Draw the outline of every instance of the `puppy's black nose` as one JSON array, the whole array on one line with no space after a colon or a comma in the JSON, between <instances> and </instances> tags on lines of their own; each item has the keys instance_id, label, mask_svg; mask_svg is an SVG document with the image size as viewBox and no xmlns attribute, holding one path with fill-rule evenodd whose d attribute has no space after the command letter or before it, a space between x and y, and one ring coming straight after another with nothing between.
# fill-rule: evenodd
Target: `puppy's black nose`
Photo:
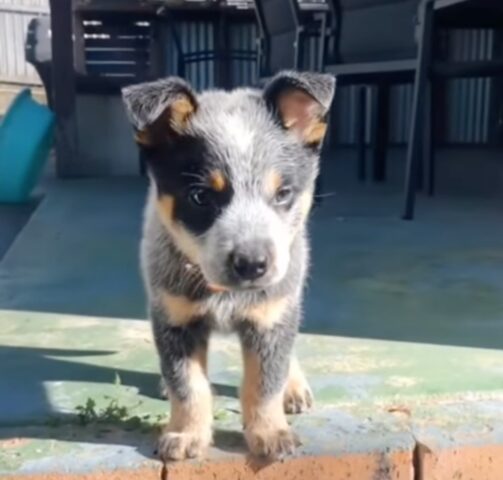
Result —
<instances>
[{"instance_id":1,"label":"puppy's black nose","mask_svg":"<svg viewBox=\"0 0 503 480\"><path fill-rule=\"evenodd\" d=\"M267 271L269 263L268 256L265 254L259 253L251 254L253 253L235 252L231 254L230 263L235 275L241 280L245 280L254 281L265 275Z\"/></svg>"}]
</instances>

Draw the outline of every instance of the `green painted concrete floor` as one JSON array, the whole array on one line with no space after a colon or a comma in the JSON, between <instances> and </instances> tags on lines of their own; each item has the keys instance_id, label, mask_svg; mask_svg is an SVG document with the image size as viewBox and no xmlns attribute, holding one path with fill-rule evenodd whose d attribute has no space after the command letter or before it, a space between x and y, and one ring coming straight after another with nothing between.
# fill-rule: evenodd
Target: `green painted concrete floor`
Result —
<instances>
[{"instance_id":1,"label":"green painted concrete floor","mask_svg":"<svg viewBox=\"0 0 503 480\"><path fill-rule=\"evenodd\" d=\"M378 187L368 187L357 196L341 187L312 218L313 266L306 302L306 316L298 346L317 399L317 408L307 416L291 417L305 443L300 454L340 454L349 451L412 449L417 441L445 445L503 443L503 224L498 201L452 198L421 199L418 220L408 223L398 220L401 197ZM55 183L0 262L0 354L1 376L0 417L0 474L51 470L80 471L87 469L136 466L153 461L154 429L166 413L165 401L159 399L157 365L145 312L141 283L137 271L137 247L145 187L143 180L81 180ZM218 397L215 411L218 433L213 456L235 455L242 451L236 390L240 375L237 344L231 339L219 338L212 346L211 375ZM78 425L78 411L90 399L97 404L82 416L87 426Z\"/></svg>"},{"instance_id":2,"label":"green painted concrete floor","mask_svg":"<svg viewBox=\"0 0 503 480\"><path fill-rule=\"evenodd\" d=\"M166 403L158 393L158 368L148 324L142 321L64 315L3 311L0 315L1 343L0 364L4 366L2 385L5 389L0 402L0 474L54 471L75 472L145 466L154 461L155 428L166 416ZM329 336L303 335L297 343L297 350L316 396L317 406L310 414L291 417L291 422L304 440L298 455L341 455L349 453L411 451L417 441L440 448L455 445L501 444L503 440L503 351L354 339ZM210 376L216 392L216 444L210 455L215 459L228 458L244 452L236 390L240 380L240 352L235 339L218 337L211 344ZM79 411L86 426L80 425ZM89 407L89 399L97 405Z\"/></svg>"}]
</instances>

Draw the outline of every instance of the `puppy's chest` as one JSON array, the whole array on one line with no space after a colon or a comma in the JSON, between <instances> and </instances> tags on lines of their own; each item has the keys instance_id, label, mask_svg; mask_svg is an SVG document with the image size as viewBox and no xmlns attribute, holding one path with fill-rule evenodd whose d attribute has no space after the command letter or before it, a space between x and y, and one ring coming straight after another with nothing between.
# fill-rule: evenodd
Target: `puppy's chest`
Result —
<instances>
[{"instance_id":1,"label":"puppy's chest","mask_svg":"<svg viewBox=\"0 0 503 480\"><path fill-rule=\"evenodd\" d=\"M270 327L284 319L295 305L295 295L273 291L230 291L208 294L207 288L198 272L186 267L162 269L158 277L153 276L151 271L147 276L151 284L157 286L150 291L151 299L154 303L163 305L170 324L174 326L183 326L199 318L205 318L213 329L225 332L232 332L243 321L251 322L261 327Z\"/></svg>"},{"instance_id":2,"label":"puppy's chest","mask_svg":"<svg viewBox=\"0 0 503 480\"><path fill-rule=\"evenodd\" d=\"M249 302L237 296L229 295L213 295L204 301L202 306L206 313L212 327L216 330L225 332L229 332L233 330L239 322L245 319Z\"/></svg>"},{"instance_id":3,"label":"puppy's chest","mask_svg":"<svg viewBox=\"0 0 503 480\"><path fill-rule=\"evenodd\" d=\"M254 324L259 328L271 328L276 324L287 320L288 316L295 304L291 296L277 296L270 298L257 298L251 295L250 296L237 294L225 294L221 296L216 295L207 300L208 316L213 328L224 331L231 331L235 329L238 324L244 321L250 322Z\"/></svg>"}]
</instances>

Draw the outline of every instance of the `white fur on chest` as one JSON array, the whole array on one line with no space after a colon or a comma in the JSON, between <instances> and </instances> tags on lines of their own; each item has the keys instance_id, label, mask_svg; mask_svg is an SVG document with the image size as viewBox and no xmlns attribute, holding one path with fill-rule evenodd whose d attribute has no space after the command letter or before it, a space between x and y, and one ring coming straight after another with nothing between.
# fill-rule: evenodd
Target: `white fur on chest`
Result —
<instances>
[{"instance_id":1,"label":"white fur on chest","mask_svg":"<svg viewBox=\"0 0 503 480\"><path fill-rule=\"evenodd\" d=\"M205 310L209 313L213 320L214 328L219 331L225 332L229 332L233 330L237 322L240 318L239 312L242 312L243 310L249 303L241 294L224 293L222 294L215 294L203 302Z\"/></svg>"}]
</instances>

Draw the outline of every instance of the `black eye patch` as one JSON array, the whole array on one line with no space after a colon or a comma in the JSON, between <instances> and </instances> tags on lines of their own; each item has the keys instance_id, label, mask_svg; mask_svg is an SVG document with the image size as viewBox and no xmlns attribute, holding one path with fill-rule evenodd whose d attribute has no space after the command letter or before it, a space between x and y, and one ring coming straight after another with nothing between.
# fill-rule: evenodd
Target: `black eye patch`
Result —
<instances>
[{"instance_id":1,"label":"black eye patch","mask_svg":"<svg viewBox=\"0 0 503 480\"><path fill-rule=\"evenodd\" d=\"M192 137L179 140L176 144L163 146L155 151L151 151L147 157L149 168L156 183L159 195L169 195L174 199L173 217L174 221L182 224L188 230L197 236L204 233L211 227L222 211L230 202L233 194L230 182L221 165L218 165L206 148L203 141Z\"/></svg>"}]
</instances>

